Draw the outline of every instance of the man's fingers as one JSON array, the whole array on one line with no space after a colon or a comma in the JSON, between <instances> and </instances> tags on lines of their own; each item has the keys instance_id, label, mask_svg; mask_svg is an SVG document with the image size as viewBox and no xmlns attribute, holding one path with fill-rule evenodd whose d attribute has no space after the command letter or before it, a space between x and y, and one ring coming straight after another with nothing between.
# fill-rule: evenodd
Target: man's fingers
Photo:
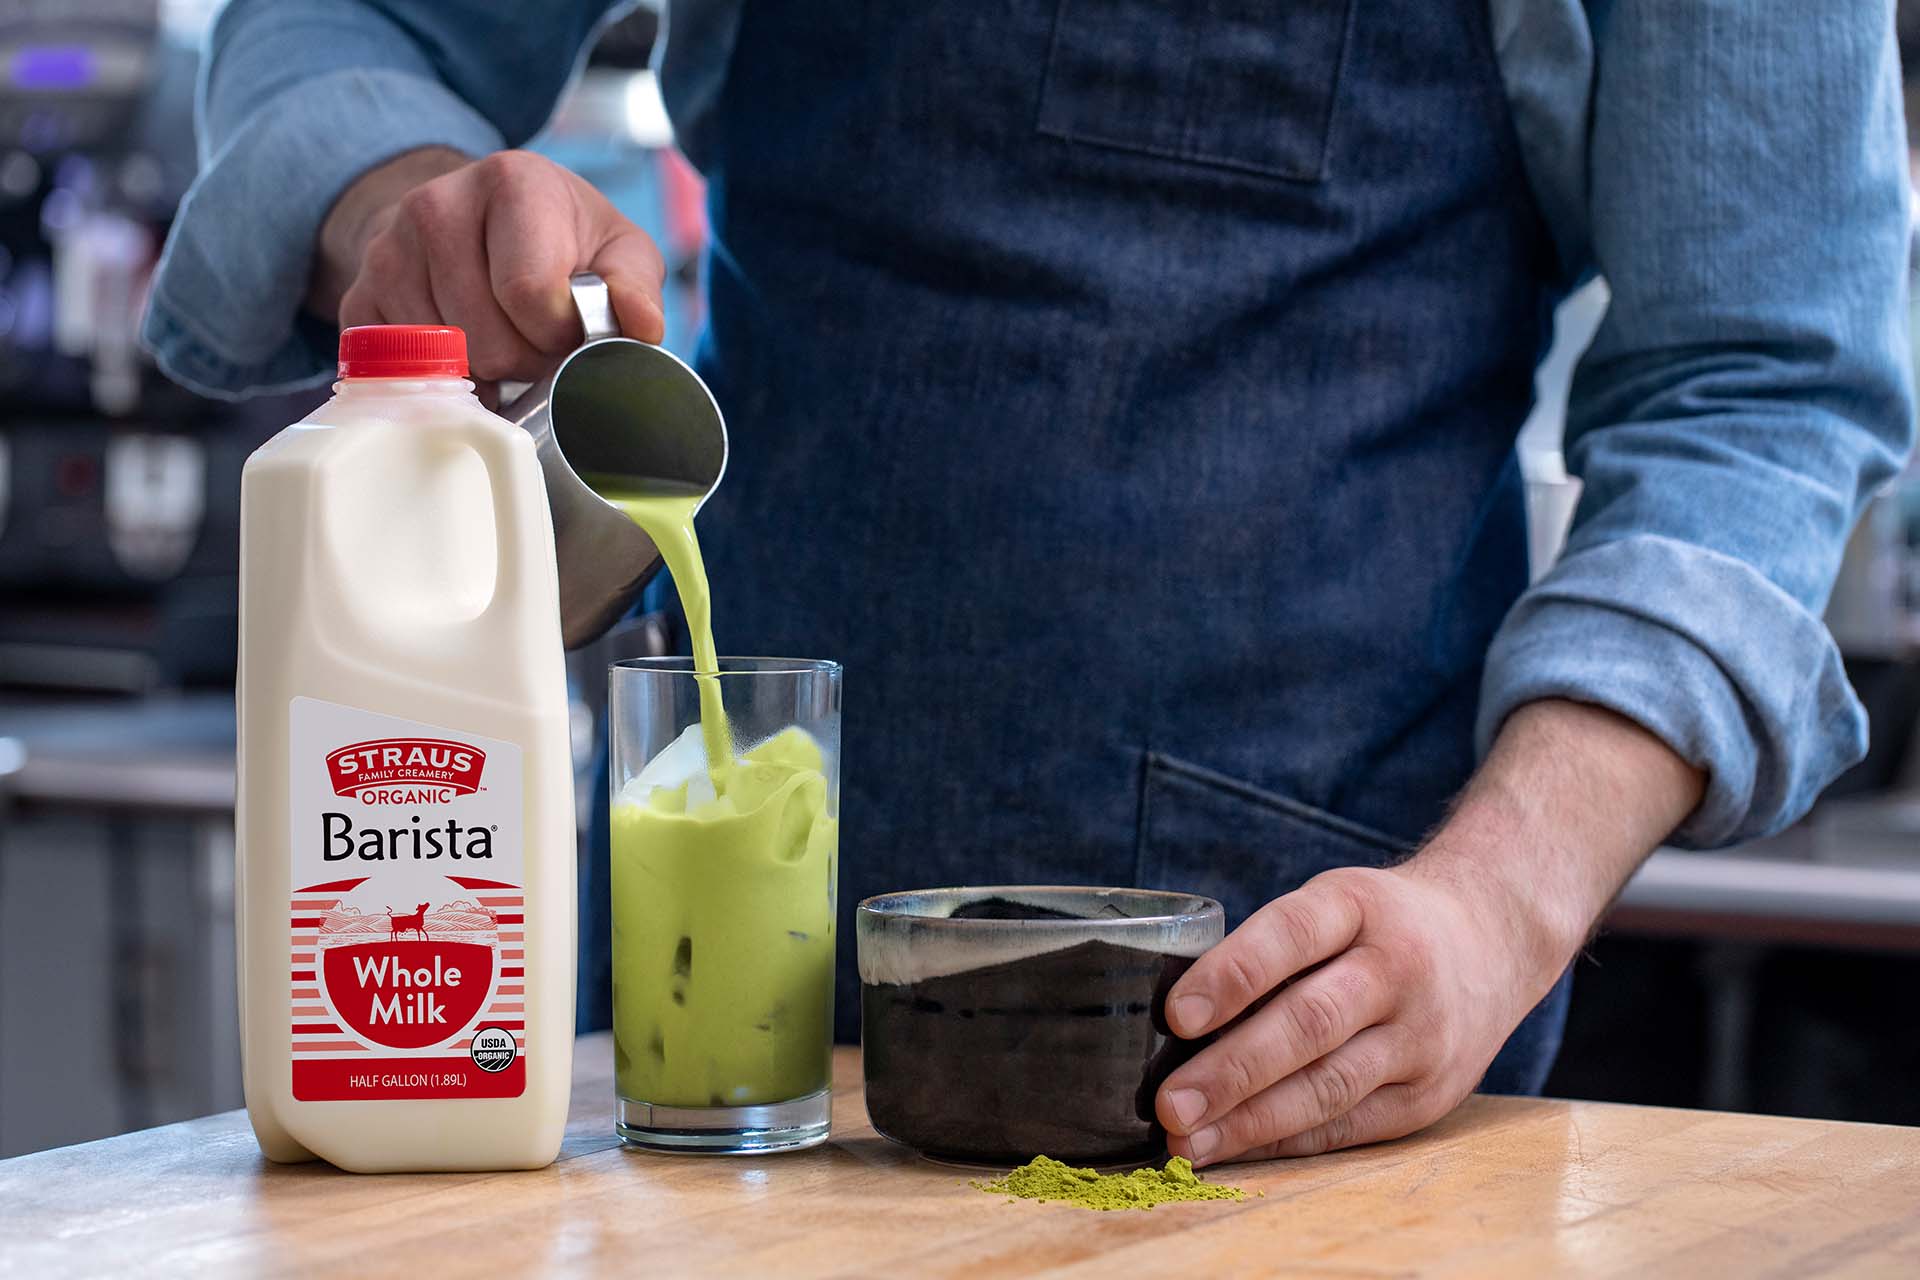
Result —
<instances>
[{"instance_id":1,"label":"man's fingers","mask_svg":"<svg viewBox=\"0 0 1920 1280\"><path fill-rule=\"evenodd\" d=\"M1239 1160L1307 1156L1402 1137L1430 1124L1439 1116L1424 1109L1418 1089L1410 1083L1394 1083L1381 1086L1351 1110L1316 1127L1242 1154Z\"/></svg>"},{"instance_id":2,"label":"man's fingers","mask_svg":"<svg viewBox=\"0 0 1920 1280\"><path fill-rule=\"evenodd\" d=\"M1399 1138L1422 1128L1435 1118L1421 1113L1412 1086L1405 1084L1384 1084L1351 1110L1309 1130L1280 1140L1252 1145L1231 1156L1218 1156L1205 1160L1193 1157L1196 1166L1229 1162L1243 1163L1270 1159L1303 1157Z\"/></svg>"},{"instance_id":3,"label":"man's fingers","mask_svg":"<svg viewBox=\"0 0 1920 1280\"><path fill-rule=\"evenodd\" d=\"M444 319L435 302L428 279L427 262L410 227L397 217L391 225L369 241L357 278L342 297L339 322L343 328L358 324L425 324L458 323Z\"/></svg>"},{"instance_id":4,"label":"man's fingers","mask_svg":"<svg viewBox=\"0 0 1920 1280\"><path fill-rule=\"evenodd\" d=\"M428 184L409 194L410 213L403 225L427 265L429 289L439 316L465 330L471 375L480 383L507 378L530 380L538 378L546 362L544 356L527 341L495 298L484 250L482 212L474 206L470 184L463 184L455 177Z\"/></svg>"},{"instance_id":5,"label":"man's fingers","mask_svg":"<svg viewBox=\"0 0 1920 1280\"><path fill-rule=\"evenodd\" d=\"M578 236L585 252L586 267L607 282L616 320L623 335L656 343L664 338L664 312L661 294L666 272L664 258L651 238L625 217L599 192L583 182L574 186Z\"/></svg>"},{"instance_id":6,"label":"man's fingers","mask_svg":"<svg viewBox=\"0 0 1920 1280\"><path fill-rule=\"evenodd\" d=\"M582 340L581 324L569 290L569 276L585 268L576 199L568 184L577 180L547 160L520 152L501 152L487 157L475 166L486 200L484 236L485 261L493 296L518 332L534 349L549 356L564 353Z\"/></svg>"},{"instance_id":7,"label":"man's fingers","mask_svg":"<svg viewBox=\"0 0 1920 1280\"><path fill-rule=\"evenodd\" d=\"M1407 1050L1403 1031L1384 1025L1368 1028L1324 1056L1309 1063L1189 1135L1169 1135L1169 1148L1176 1154L1186 1154L1198 1164L1256 1157L1246 1153L1267 1151L1284 1139L1333 1124L1407 1069Z\"/></svg>"},{"instance_id":8,"label":"man's fingers","mask_svg":"<svg viewBox=\"0 0 1920 1280\"><path fill-rule=\"evenodd\" d=\"M1289 986L1174 1072L1160 1088L1156 1106L1161 1122L1173 1135L1190 1133L1214 1123L1272 1085L1310 1068L1385 1019L1394 1007L1395 995L1363 948L1350 951ZM1331 1107L1323 1114L1305 1118L1295 1129L1306 1127L1333 1113ZM1344 1082L1338 1077L1325 1083L1331 1091ZM1359 1100L1346 1096L1341 1111Z\"/></svg>"},{"instance_id":9,"label":"man's fingers","mask_svg":"<svg viewBox=\"0 0 1920 1280\"><path fill-rule=\"evenodd\" d=\"M616 318L624 335L646 341L659 343L665 335L661 289L664 278L664 263L653 241L629 222L613 232L591 257L588 268L606 280Z\"/></svg>"},{"instance_id":10,"label":"man's fingers","mask_svg":"<svg viewBox=\"0 0 1920 1280\"><path fill-rule=\"evenodd\" d=\"M569 277L582 270L594 270L607 281L616 318L627 335L657 342L664 336L660 295L665 266L653 242L586 182L542 156L503 151L411 188L385 215L385 226L368 240L355 279L341 298L340 323L449 323L467 331L470 366L477 381L532 378L582 339L581 324L570 290Z\"/></svg>"},{"instance_id":11,"label":"man's fingers","mask_svg":"<svg viewBox=\"0 0 1920 1280\"><path fill-rule=\"evenodd\" d=\"M341 299L338 316L338 326L343 329L356 326L385 323L380 313L376 293L363 283L357 282L344 292Z\"/></svg>"},{"instance_id":12,"label":"man's fingers","mask_svg":"<svg viewBox=\"0 0 1920 1280\"><path fill-rule=\"evenodd\" d=\"M1339 884L1316 880L1265 905L1218 945L1199 958L1168 994L1167 1022L1178 1036L1192 1039L1226 1023L1295 974L1346 949L1355 940L1361 925L1360 907Z\"/></svg>"},{"instance_id":13,"label":"man's fingers","mask_svg":"<svg viewBox=\"0 0 1920 1280\"><path fill-rule=\"evenodd\" d=\"M589 184L552 162L522 152L502 152L477 162L477 177L487 195L485 241L488 270L494 296L520 333L539 351L555 355L577 344L583 335L568 280L576 272L591 270L605 279L622 333L649 341L659 341L664 333L660 295L665 266L653 242Z\"/></svg>"}]
</instances>

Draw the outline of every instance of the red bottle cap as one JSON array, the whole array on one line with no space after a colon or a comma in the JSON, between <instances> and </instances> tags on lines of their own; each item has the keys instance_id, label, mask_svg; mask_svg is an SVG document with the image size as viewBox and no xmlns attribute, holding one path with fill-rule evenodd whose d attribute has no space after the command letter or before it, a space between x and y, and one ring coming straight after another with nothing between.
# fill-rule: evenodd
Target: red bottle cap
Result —
<instances>
[{"instance_id":1,"label":"red bottle cap","mask_svg":"<svg viewBox=\"0 0 1920 1280\"><path fill-rule=\"evenodd\" d=\"M341 378L386 378L467 377L469 372L464 331L457 327L433 325L368 325L349 327L340 333L337 374Z\"/></svg>"}]
</instances>

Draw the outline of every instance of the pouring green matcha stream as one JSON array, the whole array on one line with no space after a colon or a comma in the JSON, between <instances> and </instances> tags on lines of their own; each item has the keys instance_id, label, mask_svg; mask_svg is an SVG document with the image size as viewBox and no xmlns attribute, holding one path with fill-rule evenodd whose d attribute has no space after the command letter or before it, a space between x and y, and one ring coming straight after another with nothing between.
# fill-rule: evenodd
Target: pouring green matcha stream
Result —
<instances>
[{"instance_id":1,"label":"pouring green matcha stream","mask_svg":"<svg viewBox=\"0 0 1920 1280\"><path fill-rule=\"evenodd\" d=\"M712 632L709 587L692 521L705 490L589 476L588 484L637 523L657 545L684 604L698 685L705 773L621 792L612 809L613 980L617 1086L620 1096L673 1107L733 1106L790 1100L827 1088L830 1081L834 927L832 899L818 888L834 881L838 820L831 814L820 746L799 727L790 727L735 757Z\"/></svg>"},{"instance_id":2,"label":"pouring green matcha stream","mask_svg":"<svg viewBox=\"0 0 1920 1280\"><path fill-rule=\"evenodd\" d=\"M696 674L700 687L702 734L716 792L722 792L732 758L732 748L717 676L717 655L711 629L711 599L703 560L692 520L707 493L703 487L654 481L638 484L621 478L590 475L582 478L603 498L633 520L655 543L678 591L687 621Z\"/></svg>"}]
</instances>

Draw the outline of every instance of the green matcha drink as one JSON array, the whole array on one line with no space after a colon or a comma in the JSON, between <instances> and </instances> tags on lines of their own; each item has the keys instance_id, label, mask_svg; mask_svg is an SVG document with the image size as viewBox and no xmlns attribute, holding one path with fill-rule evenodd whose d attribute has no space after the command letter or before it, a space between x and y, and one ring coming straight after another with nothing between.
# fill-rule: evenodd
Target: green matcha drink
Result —
<instances>
[{"instance_id":1,"label":"green matcha drink","mask_svg":"<svg viewBox=\"0 0 1920 1280\"><path fill-rule=\"evenodd\" d=\"M594 489L633 518L657 545L678 589L688 619L699 703L698 755L692 755L695 730L659 753L618 791L612 812L612 920L617 1092L621 1098L666 1107L723 1107L778 1103L819 1093L830 1083L837 827L821 744L799 727L787 727L737 755L723 702L711 626L708 586L691 520L702 493L653 487L642 490L589 476Z\"/></svg>"},{"instance_id":2,"label":"green matcha drink","mask_svg":"<svg viewBox=\"0 0 1920 1280\"><path fill-rule=\"evenodd\" d=\"M835 917L827 894L837 850L837 822L829 816L819 748L796 728L749 751L735 764L726 795L688 805L689 785L654 789L644 804L620 803L612 812L613 967L617 1084L621 1096L672 1106L717 1106L767 1103L803 1097L829 1085Z\"/></svg>"}]
</instances>

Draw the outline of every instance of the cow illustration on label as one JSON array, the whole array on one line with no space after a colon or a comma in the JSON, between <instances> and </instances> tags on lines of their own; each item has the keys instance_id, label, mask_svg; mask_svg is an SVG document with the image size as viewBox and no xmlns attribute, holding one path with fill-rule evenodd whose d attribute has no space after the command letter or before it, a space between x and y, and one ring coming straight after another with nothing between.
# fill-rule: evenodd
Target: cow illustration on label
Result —
<instances>
[{"instance_id":1,"label":"cow illustration on label","mask_svg":"<svg viewBox=\"0 0 1920 1280\"><path fill-rule=\"evenodd\" d=\"M387 908L390 936L396 940L409 931L417 932L422 940L428 940L424 924L426 912L430 903L419 903L411 915L395 915L391 907Z\"/></svg>"},{"instance_id":2,"label":"cow illustration on label","mask_svg":"<svg viewBox=\"0 0 1920 1280\"><path fill-rule=\"evenodd\" d=\"M518 752L512 745L469 741L449 733L334 737L365 713L300 699L294 709L294 769L311 768L295 789L291 931L293 1095L302 1100L511 1097L524 1091L526 1075L524 904L518 824Z\"/></svg>"},{"instance_id":3,"label":"cow illustration on label","mask_svg":"<svg viewBox=\"0 0 1920 1280\"><path fill-rule=\"evenodd\" d=\"M419 931L416 938L392 932L383 940L377 936L385 920L363 914L344 898L322 918L317 941L323 995L352 1034L387 1047L413 1049L439 1044L470 1024L480 1012L492 986L499 932L492 913L471 898L456 899L429 913L425 903L410 917L389 917Z\"/></svg>"}]
</instances>

